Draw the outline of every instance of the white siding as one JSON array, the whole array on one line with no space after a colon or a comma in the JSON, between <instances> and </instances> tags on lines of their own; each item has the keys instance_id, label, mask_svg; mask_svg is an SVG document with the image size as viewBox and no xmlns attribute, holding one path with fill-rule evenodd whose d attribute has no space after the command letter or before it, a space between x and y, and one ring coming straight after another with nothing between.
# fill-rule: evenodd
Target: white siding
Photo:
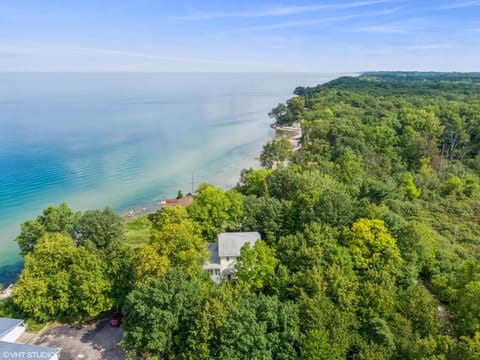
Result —
<instances>
[{"instance_id":1,"label":"white siding","mask_svg":"<svg viewBox=\"0 0 480 360\"><path fill-rule=\"evenodd\" d=\"M4 335L0 338L0 341L11 342L13 343L14 342L25 332L25 327L22 325L16 327L9 332Z\"/></svg>"},{"instance_id":2,"label":"white siding","mask_svg":"<svg viewBox=\"0 0 480 360\"><path fill-rule=\"evenodd\" d=\"M206 271L208 272L211 278L214 282L216 285L220 284L221 280L220 273L220 269L207 269Z\"/></svg>"},{"instance_id":3,"label":"white siding","mask_svg":"<svg viewBox=\"0 0 480 360\"><path fill-rule=\"evenodd\" d=\"M237 257L230 256L230 257L221 257L220 260L220 267L222 272L227 269L234 269L236 263ZM226 259L228 258L228 260Z\"/></svg>"}]
</instances>

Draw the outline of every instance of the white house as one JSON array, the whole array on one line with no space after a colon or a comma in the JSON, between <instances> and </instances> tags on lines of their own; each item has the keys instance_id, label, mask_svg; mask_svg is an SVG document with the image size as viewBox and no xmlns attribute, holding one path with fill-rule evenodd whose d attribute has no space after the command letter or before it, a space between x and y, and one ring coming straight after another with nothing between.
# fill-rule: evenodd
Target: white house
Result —
<instances>
[{"instance_id":1,"label":"white house","mask_svg":"<svg viewBox=\"0 0 480 360\"><path fill-rule=\"evenodd\" d=\"M219 284L221 280L232 280L232 278L237 260L240 256L240 249L248 242L252 248L254 246L256 241L261 239L259 232L231 232L227 233L220 233L217 238L217 242L208 244L208 250L210 253L210 260L204 264L203 269L209 273L213 281L217 284Z\"/></svg>"},{"instance_id":2,"label":"white house","mask_svg":"<svg viewBox=\"0 0 480 360\"><path fill-rule=\"evenodd\" d=\"M0 359L31 358L36 358L46 360L57 360L61 349L55 348L50 348L41 346L17 343L16 342L25 331L24 321L19 319L4 318L0 316Z\"/></svg>"}]
</instances>

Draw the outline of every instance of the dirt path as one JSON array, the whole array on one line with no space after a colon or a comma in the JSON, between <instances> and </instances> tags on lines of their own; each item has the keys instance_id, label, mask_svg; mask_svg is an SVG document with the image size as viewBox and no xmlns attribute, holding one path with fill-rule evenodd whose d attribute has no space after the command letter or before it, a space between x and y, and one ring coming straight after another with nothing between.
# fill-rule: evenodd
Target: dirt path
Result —
<instances>
[{"instance_id":1,"label":"dirt path","mask_svg":"<svg viewBox=\"0 0 480 360\"><path fill-rule=\"evenodd\" d=\"M437 317L438 317L443 324L448 330L452 330L453 328L452 321L450 315L449 315L445 305L441 303L435 295L422 283L421 285L424 290L429 296L432 300L438 304L436 308Z\"/></svg>"}]
</instances>

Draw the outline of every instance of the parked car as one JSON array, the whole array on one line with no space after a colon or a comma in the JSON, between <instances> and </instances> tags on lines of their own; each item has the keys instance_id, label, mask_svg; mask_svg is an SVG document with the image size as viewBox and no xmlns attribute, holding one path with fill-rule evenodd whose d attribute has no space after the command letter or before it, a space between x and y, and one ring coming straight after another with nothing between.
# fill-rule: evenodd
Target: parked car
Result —
<instances>
[{"instance_id":1,"label":"parked car","mask_svg":"<svg viewBox=\"0 0 480 360\"><path fill-rule=\"evenodd\" d=\"M119 314L115 314L109 321L109 325L116 328L116 327L120 327L122 318L123 317Z\"/></svg>"}]
</instances>

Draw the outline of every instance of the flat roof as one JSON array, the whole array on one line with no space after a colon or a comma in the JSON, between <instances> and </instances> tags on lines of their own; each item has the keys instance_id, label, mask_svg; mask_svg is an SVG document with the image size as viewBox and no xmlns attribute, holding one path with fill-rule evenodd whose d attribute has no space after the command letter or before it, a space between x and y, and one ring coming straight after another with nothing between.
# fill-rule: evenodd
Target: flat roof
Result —
<instances>
[{"instance_id":1,"label":"flat roof","mask_svg":"<svg viewBox=\"0 0 480 360\"><path fill-rule=\"evenodd\" d=\"M52 348L35 345L15 343L0 341L0 354L1 358L12 358L10 359L18 358L22 358L18 356L28 352L32 358L35 358L47 360L51 359L54 355L59 354L60 350L59 348Z\"/></svg>"},{"instance_id":2,"label":"flat roof","mask_svg":"<svg viewBox=\"0 0 480 360\"><path fill-rule=\"evenodd\" d=\"M24 321L25 320L9 318L1 317L0 318L0 337L2 337L18 326L22 325Z\"/></svg>"},{"instance_id":3,"label":"flat roof","mask_svg":"<svg viewBox=\"0 0 480 360\"><path fill-rule=\"evenodd\" d=\"M240 249L248 242L252 248L256 241L261 239L260 233L256 232L229 232L227 233L220 233L218 236L218 253L220 257L231 256L236 257L240 257Z\"/></svg>"}]
</instances>

